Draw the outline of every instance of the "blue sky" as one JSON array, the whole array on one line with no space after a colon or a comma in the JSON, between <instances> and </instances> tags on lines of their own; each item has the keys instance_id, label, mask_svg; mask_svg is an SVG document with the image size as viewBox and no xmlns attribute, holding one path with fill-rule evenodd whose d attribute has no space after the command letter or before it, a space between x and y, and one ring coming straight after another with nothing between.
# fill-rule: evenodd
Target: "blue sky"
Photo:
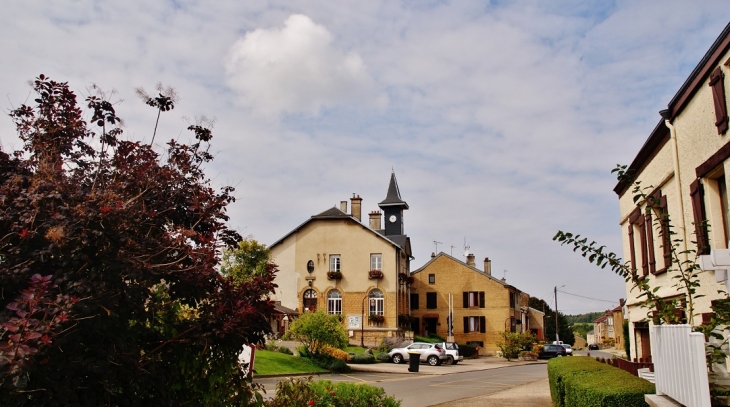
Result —
<instances>
[{"instance_id":1,"label":"blue sky","mask_svg":"<svg viewBox=\"0 0 730 407\"><path fill-rule=\"evenodd\" d=\"M460 1L245 1L105 2L84 0L7 2L0 17L0 50L3 56L0 108L6 111L28 100L29 80L42 73L69 83L81 95L89 94L91 83L116 93L117 111L125 121L125 137L150 141L156 113L134 96L137 86L153 92L156 82L175 87L180 97L176 110L163 114L156 142L161 152L164 140L189 137L184 129L202 115L215 121L213 147L217 159L207 170L216 186L235 185L238 199L230 208L232 227L265 243L272 243L309 217L357 193L363 197L363 212L374 211L386 192L391 169L395 169L403 198L411 207L404 217L414 250L413 270L427 261L439 240L439 250L461 256L465 238L479 265L485 256L491 258L494 274L534 296L549 300L556 284L567 292L613 302L625 296L623 280L606 270L597 269L550 239L558 229L584 234L621 253L617 198L610 170L618 163L629 164L659 119L659 114L730 19L730 10L724 1L596 1L578 2L525 0L506 2ZM602 310L613 304L560 294L560 309L572 313ZM5 151L20 147L9 119L0 121L0 143Z\"/></svg>"}]
</instances>

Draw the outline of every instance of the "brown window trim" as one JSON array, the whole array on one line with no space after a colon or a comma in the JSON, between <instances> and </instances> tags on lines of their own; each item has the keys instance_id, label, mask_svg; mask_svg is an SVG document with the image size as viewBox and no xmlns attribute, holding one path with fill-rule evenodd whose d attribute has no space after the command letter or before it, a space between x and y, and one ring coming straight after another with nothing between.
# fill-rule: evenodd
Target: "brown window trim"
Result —
<instances>
[{"instance_id":1,"label":"brown window trim","mask_svg":"<svg viewBox=\"0 0 730 407\"><path fill-rule=\"evenodd\" d=\"M698 179L704 177L725 161L726 159L730 158L730 141L724 145L714 154L696 168L696 175Z\"/></svg>"}]
</instances>

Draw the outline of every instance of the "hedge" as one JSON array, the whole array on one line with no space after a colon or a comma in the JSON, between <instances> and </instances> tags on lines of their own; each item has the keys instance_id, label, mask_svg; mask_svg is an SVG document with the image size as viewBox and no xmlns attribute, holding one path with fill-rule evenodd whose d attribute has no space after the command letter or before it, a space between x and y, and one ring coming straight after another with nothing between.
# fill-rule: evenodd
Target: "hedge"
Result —
<instances>
[{"instance_id":1,"label":"hedge","mask_svg":"<svg viewBox=\"0 0 730 407\"><path fill-rule=\"evenodd\" d=\"M373 354L367 353L364 353L360 354L351 354L350 357L350 363L353 364L371 364L376 362L375 357Z\"/></svg>"},{"instance_id":2,"label":"hedge","mask_svg":"<svg viewBox=\"0 0 730 407\"><path fill-rule=\"evenodd\" d=\"M595 361L591 358L578 356L569 358L554 358L548 362L548 374L552 401L555 407L622 407L645 406L649 405L644 401L644 395L656 393L654 384L615 367Z\"/></svg>"}]
</instances>

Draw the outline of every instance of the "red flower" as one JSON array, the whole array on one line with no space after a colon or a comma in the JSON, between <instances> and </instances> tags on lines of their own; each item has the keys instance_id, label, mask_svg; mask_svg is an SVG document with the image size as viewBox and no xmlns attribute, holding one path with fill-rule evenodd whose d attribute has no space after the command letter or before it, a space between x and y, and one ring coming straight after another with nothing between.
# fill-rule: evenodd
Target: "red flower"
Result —
<instances>
[{"instance_id":1,"label":"red flower","mask_svg":"<svg viewBox=\"0 0 730 407\"><path fill-rule=\"evenodd\" d=\"M311 406L312 406L316 403L312 400L310 400L307 404Z\"/></svg>"}]
</instances>

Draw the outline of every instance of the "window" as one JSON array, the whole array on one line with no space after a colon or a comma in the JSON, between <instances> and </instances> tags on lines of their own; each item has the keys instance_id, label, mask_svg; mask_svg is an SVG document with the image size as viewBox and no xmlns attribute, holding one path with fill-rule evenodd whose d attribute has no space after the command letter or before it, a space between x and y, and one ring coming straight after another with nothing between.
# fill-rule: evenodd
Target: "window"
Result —
<instances>
[{"instance_id":1,"label":"window","mask_svg":"<svg viewBox=\"0 0 730 407\"><path fill-rule=\"evenodd\" d=\"M728 221L730 217L728 215L728 197L726 181L726 177L722 171L715 171L707 176L709 177L702 182L706 188L705 200L706 208L706 215L710 226L708 231L709 237L710 247L719 248L726 248L728 241Z\"/></svg>"},{"instance_id":2,"label":"window","mask_svg":"<svg viewBox=\"0 0 730 407\"><path fill-rule=\"evenodd\" d=\"M474 291L470 292L463 292L463 308L485 308L485 292L481 291L479 292Z\"/></svg>"},{"instance_id":3,"label":"window","mask_svg":"<svg viewBox=\"0 0 730 407\"><path fill-rule=\"evenodd\" d=\"M704 255L710 253L709 244L709 238L707 228L707 221L704 202L704 189L698 178L690 184L690 194L692 205L695 228L695 237L697 244L697 255Z\"/></svg>"},{"instance_id":4,"label":"window","mask_svg":"<svg viewBox=\"0 0 730 407\"><path fill-rule=\"evenodd\" d=\"M341 261L339 253L334 255L330 255L330 272L340 272L341 270Z\"/></svg>"},{"instance_id":5,"label":"window","mask_svg":"<svg viewBox=\"0 0 730 407\"><path fill-rule=\"evenodd\" d=\"M330 290L327 295L327 310L328 314L342 314L342 294L337 290Z\"/></svg>"},{"instance_id":6,"label":"window","mask_svg":"<svg viewBox=\"0 0 730 407\"><path fill-rule=\"evenodd\" d=\"M382 292L378 289L373 289L369 294L369 314L384 315L384 297Z\"/></svg>"},{"instance_id":7,"label":"window","mask_svg":"<svg viewBox=\"0 0 730 407\"><path fill-rule=\"evenodd\" d=\"M464 326L464 333L486 333L486 318L483 316L469 316L463 318Z\"/></svg>"},{"instance_id":8,"label":"window","mask_svg":"<svg viewBox=\"0 0 730 407\"><path fill-rule=\"evenodd\" d=\"M308 289L304 292L303 299L303 303L304 311L315 311L317 307L317 292L312 289Z\"/></svg>"},{"instance_id":9,"label":"window","mask_svg":"<svg viewBox=\"0 0 730 407\"><path fill-rule=\"evenodd\" d=\"M412 310L416 310L419 309L419 294L415 293L411 293L410 296L410 306Z\"/></svg>"},{"instance_id":10,"label":"window","mask_svg":"<svg viewBox=\"0 0 730 407\"><path fill-rule=\"evenodd\" d=\"M671 264L671 240L669 229L667 198L662 193L660 189L648 196L646 207L642 209L638 208L629 216L628 235L629 239L630 259L633 268L645 276L652 274L660 274L665 272ZM657 267L656 252L661 246L663 253L663 268ZM655 229L661 239L655 239ZM638 254L640 262L636 262Z\"/></svg>"},{"instance_id":11,"label":"window","mask_svg":"<svg viewBox=\"0 0 730 407\"><path fill-rule=\"evenodd\" d=\"M429 284L435 284L435 274L429 274L428 276L428 280Z\"/></svg>"},{"instance_id":12,"label":"window","mask_svg":"<svg viewBox=\"0 0 730 407\"><path fill-rule=\"evenodd\" d=\"M382 254L371 254L370 257L370 270L381 270L382 272Z\"/></svg>"},{"instance_id":13,"label":"window","mask_svg":"<svg viewBox=\"0 0 730 407\"><path fill-rule=\"evenodd\" d=\"M427 301L426 308L429 309L436 309L437 307L437 293L435 292L428 292L430 293L426 293L427 297Z\"/></svg>"}]
</instances>

